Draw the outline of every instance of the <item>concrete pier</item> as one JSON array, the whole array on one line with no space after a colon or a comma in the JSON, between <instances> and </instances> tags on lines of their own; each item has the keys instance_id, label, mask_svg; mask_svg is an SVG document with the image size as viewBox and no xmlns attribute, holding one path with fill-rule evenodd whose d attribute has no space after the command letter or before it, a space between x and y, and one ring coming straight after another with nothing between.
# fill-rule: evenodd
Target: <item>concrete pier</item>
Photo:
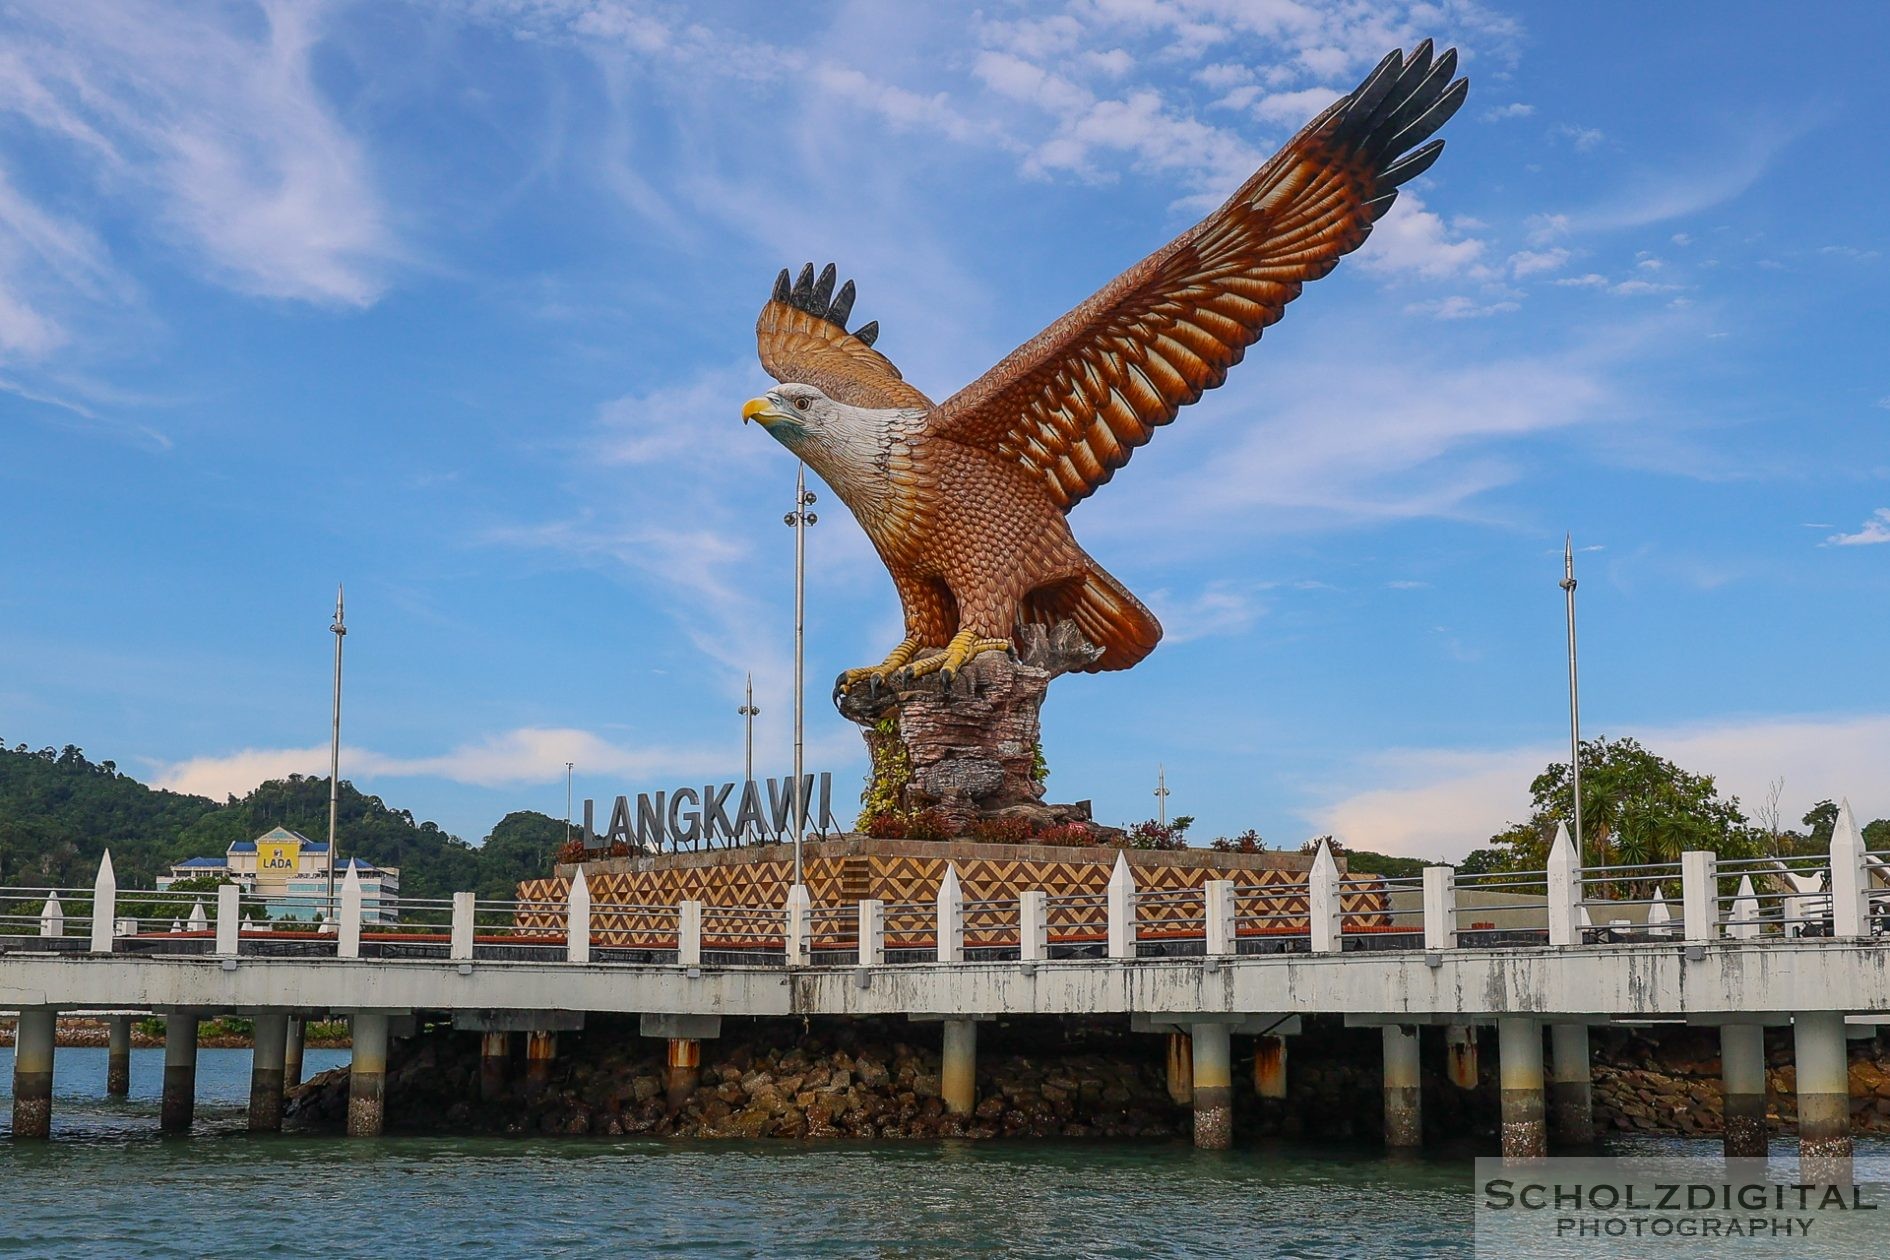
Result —
<instances>
[{"instance_id":1,"label":"concrete pier","mask_svg":"<svg viewBox=\"0 0 1890 1260\"><path fill-rule=\"evenodd\" d=\"M16 1139L45 1139L50 1137L54 1059L56 1034L56 1011L50 1008L25 1008L19 1011L15 1036L12 1131Z\"/></svg>"},{"instance_id":2,"label":"concrete pier","mask_svg":"<svg viewBox=\"0 0 1890 1260\"><path fill-rule=\"evenodd\" d=\"M1224 1150L1231 1146L1233 1129L1231 1071L1231 1028L1222 1023L1200 1023L1193 1026L1191 1065L1194 1145L1201 1149Z\"/></svg>"},{"instance_id":3,"label":"concrete pier","mask_svg":"<svg viewBox=\"0 0 1890 1260\"><path fill-rule=\"evenodd\" d=\"M1764 1031L1762 1026L1729 1024L1720 1029L1723 1099L1724 1155L1728 1158L1764 1158L1768 1155L1769 1139L1767 1112Z\"/></svg>"},{"instance_id":4,"label":"concrete pier","mask_svg":"<svg viewBox=\"0 0 1890 1260\"><path fill-rule=\"evenodd\" d=\"M1848 1054L1843 1013L1821 1012L1794 1015L1797 1106L1800 1138L1800 1179L1807 1182L1842 1183L1851 1179L1852 1145L1849 1118Z\"/></svg>"},{"instance_id":5,"label":"concrete pier","mask_svg":"<svg viewBox=\"0 0 1890 1260\"><path fill-rule=\"evenodd\" d=\"M503 1096L508 1071L510 1034L503 1031L488 1031L481 1034L481 1047L479 1081L480 1099L486 1102L495 1101Z\"/></svg>"},{"instance_id":6,"label":"concrete pier","mask_svg":"<svg viewBox=\"0 0 1890 1260\"><path fill-rule=\"evenodd\" d=\"M108 1059L106 1083L107 1095L115 1097L123 1097L129 1094L130 1080L131 1043L132 1022L130 1016L111 1016L109 1022Z\"/></svg>"},{"instance_id":7,"label":"concrete pier","mask_svg":"<svg viewBox=\"0 0 1890 1260\"><path fill-rule=\"evenodd\" d=\"M253 1132L277 1132L281 1130L284 1099L285 1049L289 1019L286 1013L265 1011L257 1014L253 1021L252 1071L248 1112L248 1129Z\"/></svg>"},{"instance_id":8,"label":"concrete pier","mask_svg":"<svg viewBox=\"0 0 1890 1260\"><path fill-rule=\"evenodd\" d=\"M557 1055L557 1032L545 1030L531 1030L526 1033L526 1060L524 1084L527 1092L535 1096L542 1093L548 1087L552 1065Z\"/></svg>"},{"instance_id":9,"label":"concrete pier","mask_svg":"<svg viewBox=\"0 0 1890 1260\"><path fill-rule=\"evenodd\" d=\"M384 1128L384 1102L389 1020L385 1012L355 1011L351 1017L352 1061L350 1067L350 1086L346 1129L349 1137L372 1137L381 1135Z\"/></svg>"},{"instance_id":10,"label":"concrete pier","mask_svg":"<svg viewBox=\"0 0 1890 1260\"><path fill-rule=\"evenodd\" d=\"M1383 1044L1383 1083L1384 1135L1387 1146L1394 1148L1416 1148L1422 1145L1422 1100L1418 1030L1416 1026L1385 1025L1382 1030Z\"/></svg>"},{"instance_id":11,"label":"concrete pier","mask_svg":"<svg viewBox=\"0 0 1890 1260\"><path fill-rule=\"evenodd\" d=\"M976 1065L977 1023L972 1020L943 1020L941 1079L941 1096L949 1114L963 1116L972 1114L976 1106Z\"/></svg>"},{"instance_id":12,"label":"concrete pier","mask_svg":"<svg viewBox=\"0 0 1890 1260\"><path fill-rule=\"evenodd\" d=\"M284 1089L300 1085L303 1075L305 1028L305 1021L301 1017L291 1016L286 1029L284 1057Z\"/></svg>"},{"instance_id":13,"label":"concrete pier","mask_svg":"<svg viewBox=\"0 0 1890 1260\"><path fill-rule=\"evenodd\" d=\"M1193 1100L1193 1054L1190 1036L1186 1033L1172 1032L1167 1034L1165 1076L1167 1091L1172 1101L1178 1106L1190 1106Z\"/></svg>"},{"instance_id":14,"label":"concrete pier","mask_svg":"<svg viewBox=\"0 0 1890 1260\"><path fill-rule=\"evenodd\" d=\"M680 1108L699 1085L700 1074L700 1040L688 1037L670 1037L666 1043L665 1078L666 1100L671 1109Z\"/></svg>"},{"instance_id":15,"label":"concrete pier","mask_svg":"<svg viewBox=\"0 0 1890 1260\"><path fill-rule=\"evenodd\" d=\"M1587 1024L1556 1023L1551 1026L1552 1059L1548 1090L1548 1112L1552 1136L1559 1145L1579 1148L1593 1145L1595 1136L1592 1101L1592 1075Z\"/></svg>"},{"instance_id":16,"label":"concrete pier","mask_svg":"<svg viewBox=\"0 0 1890 1260\"><path fill-rule=\"evenodd\" d=\"M1446 1074L1451 1083L1459 1089L1474 1090L1478 1087L1480 1068L1478 1038L1478 1029L1473 1025L1454 1025L1446 1025L1445 1033L1446 1055Z\"/></svg>"},{"instance_id":17,"label":"concrete pier","mask_svg":"<svg viewBox=\"0 0 1890 1260\"><path fill-rule=\"evenodd\" d=\"M1544 1158L1547 1154L1544 1096L1543 1050L1540 1021L1529 1017L1505 1016L1497 1018L1500 1086L1502 1157L1509 1160Z\"/></svg>"},{"instance_id":18,"label":"concrete pier","mask_svg":"<svg viewBox=\"0 0 1890 1260\"><path fill-rule=\"evenodd\" d=\"M1254 1085L1258 1094L1262 1099L1283 1100L1287 1093L1287 1072L1288 1054L1286 1036L1263 1035L1257 1038L1253 1064Z\"/></svg>"},{"instance_id":19,"label":"concrete pier","mask_svg":"<svg viewBox=\"0 0 1890 1260\"><path fill-rule=\"evenodd\" d=\"M194 1011L169 1011L165 1018L165 1062L160 1111L160 1130L171 1133L187 1132L194 1120L195 1084L198 1044L198 1017Z\"/></svg>"}]
</instances>

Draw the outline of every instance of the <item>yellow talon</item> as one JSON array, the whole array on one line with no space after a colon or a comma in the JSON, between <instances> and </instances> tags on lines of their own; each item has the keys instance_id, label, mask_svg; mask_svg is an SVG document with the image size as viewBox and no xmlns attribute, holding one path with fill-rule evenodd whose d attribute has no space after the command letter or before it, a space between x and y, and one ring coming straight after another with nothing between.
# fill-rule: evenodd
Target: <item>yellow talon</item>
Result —
<instances>
[{"instance_id":1,"label":"yellow talon","mask_svg":"<svg viewBox=\"0 0 1890 1260\"><path fill-rule=\"evenodd\" d=\"M946 649L913 662L906 667L906 675L915 679L933 673L941 673L948 683L971 660L987 651L1009 651L1013 645L1006 639L982 638L973 631L961 631L955 635Z\"/></svg>"},{"instance_id":2,"label":"yellow talon","mask_svg":"<svg viewBox=\"0 0 1890 1260\"><path fill-rule=\"evenodd\" d=\"M835 691L836 697L849 692L854 685L863 681L872 681L875 686L884 684L892 673L911 660L920 648L918 641L908 637L892 650L881 664L873 667L855 668L843 671L836 683Z\"/></svg>"}]
</instances>

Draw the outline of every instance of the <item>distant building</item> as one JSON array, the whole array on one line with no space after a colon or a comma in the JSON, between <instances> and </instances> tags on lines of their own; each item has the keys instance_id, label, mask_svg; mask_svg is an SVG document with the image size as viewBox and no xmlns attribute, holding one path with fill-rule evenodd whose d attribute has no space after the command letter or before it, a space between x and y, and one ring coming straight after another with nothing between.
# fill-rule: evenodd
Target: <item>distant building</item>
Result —
<instances>
[{"instance_id":1,"label":"distant building","mask_svg":"<svg viewBox=\"0 0 1890 1260\"><path fill-rule=\"evenodd\" d=\"M327 896L328 845L279 826L255 839L232 842L224 857L191 857L173 865L168 876L158 876L157 889L164 890L179 880L206 875L228 878L249 893L262 897L268 918L316 919ZM363 921L368 924L390 924L399 921L399 869L379 867L355 857L338 862L335 869L337 892L350 866L362 888Z\"/></svg>"}]
</instances>

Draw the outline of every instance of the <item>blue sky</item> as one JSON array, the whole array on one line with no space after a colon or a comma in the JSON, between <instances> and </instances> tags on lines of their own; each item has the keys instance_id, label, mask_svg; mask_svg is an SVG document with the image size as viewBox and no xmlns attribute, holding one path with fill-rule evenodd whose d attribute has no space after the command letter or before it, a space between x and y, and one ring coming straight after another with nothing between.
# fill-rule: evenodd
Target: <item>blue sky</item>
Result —
<instances>
[{"instance_id":1,"label":"blue sky","mask_svg":"<svg viewBox=\"0 0 1890 1260\"><path fill-rule=\"evenodd\" d=\"M562 811L567 759L582 797L738 774L743 672L755 672L761 771L786 767L791 653L791 461L738 413L763 386L751 324L779 266L835 259L909 379L942 398L1205 211L1386 50L1429 34L1461 48L1472 87L1443 157L1358 253L1309 289L1236 371L1071 517L1080 541L1161 615L1168 638L1136 671L1058 682L1044 720L1054 799L1092 798L1106 822L1150 816L1157 763L1205 836L1253 827L1279 845L1332 829L1361 848L1457 855L1526 811L1526 787L1565 731L1559 548L1568 530L1580 549L1586 731L1634 735L1755 802L1778 776L1788 821L1822 796L1848 794L1863 818L1889 814L1890 368L1885 359L1890 86L1879 71L1890 15L1878 4L1655 6L1088 0L1043 4L649 4L612 0L170 5L60 1L0 7L0 497L11 528L0 558L0 738L79 745L153 781L220 795L293 770L325 773L332 590L349 584L345 776L474 840L510 808ZM838 669L877 660L899 635L894 593L859 530L828 494L810 545L809 762L856 783L864 757L825 696Z\"/></svg>"}]
</instances>

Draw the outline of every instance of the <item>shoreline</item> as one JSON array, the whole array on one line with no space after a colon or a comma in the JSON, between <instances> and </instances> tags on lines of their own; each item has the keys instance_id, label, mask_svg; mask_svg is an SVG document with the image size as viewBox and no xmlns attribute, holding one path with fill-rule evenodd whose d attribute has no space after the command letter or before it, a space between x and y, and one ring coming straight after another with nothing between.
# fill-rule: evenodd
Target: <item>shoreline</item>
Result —
<instances>
[{"instance_id":1,"label":"shoreline","mask_svg":"<svg viewBox=\"0 0 1890 1260\"><path fill-rule=\"evenodd\" d=\"M88 1017L60 1017L56 1022L55 1048L107 1048L109 1044L109 1019ZM219 1030L219 1021L205 1020L199 1030L198 1045L200 1049L253 1049L253 1038L246 1032ZM132 1049L163 1049L165 1042L162 1033L148 1030L148 1023L163 1024L162 1017L136 1017L132 1024L131 1043ZM305 1035L304 1048L329 1049L350 1049L353 1043L347 1034L345 1022L336 1021L327 1027L340 1029L339 1034ZM0 1047L12 1047L15 1043L14 1021L0 1019Z\"/></svg>"}]
</instances>

